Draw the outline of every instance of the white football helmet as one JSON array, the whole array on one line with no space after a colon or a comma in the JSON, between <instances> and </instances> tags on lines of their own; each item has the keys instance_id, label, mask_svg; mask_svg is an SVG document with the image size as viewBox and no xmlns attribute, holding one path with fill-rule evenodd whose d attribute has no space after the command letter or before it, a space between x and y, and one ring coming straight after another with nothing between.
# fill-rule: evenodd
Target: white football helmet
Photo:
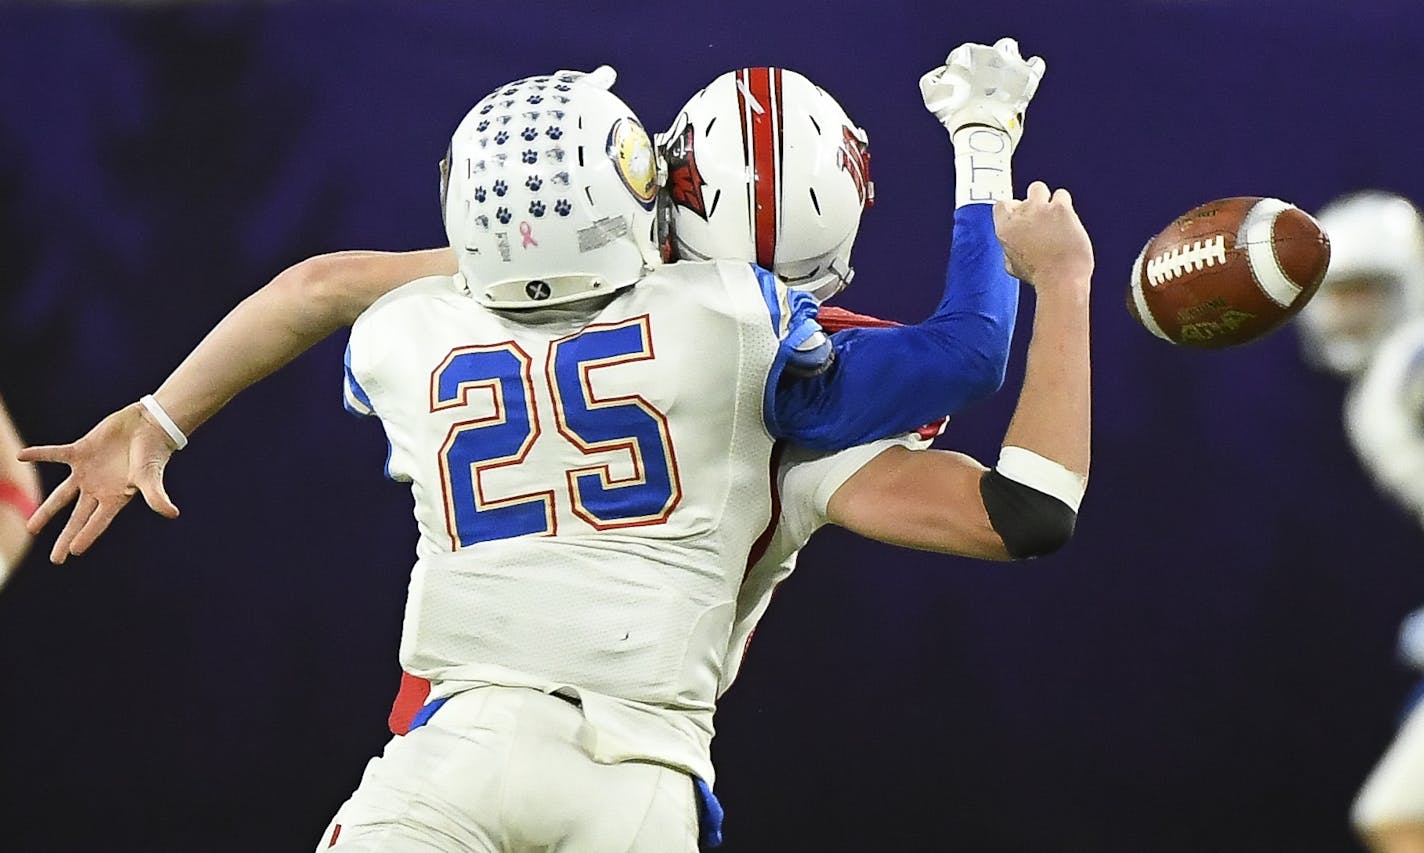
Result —
<instances>
[{"instance_id":1,"label":"white football helmet","mask_svg":"<svg viewBox=\"0 0 1424 853\"><path fill-rule=\"evenodd\" d=\"M473 296L489 308L539 308L607 294L635 283L660 261L655 204L663 176L660 159L640 121L626 104L602 86L580 74L564 72L507 83L478 102L458 126L442 169L442 206L448 239L457 256L459 273Z\"/></svg>"},{"instance_id":2,"label":"white football helmet","mask_svg":"<svg viewBox=\"0 0 1424 853\"><path fill-rule=\"evenodd\" d=\"M854 275L849 258L863 211L874 203L866 133L851 121L835 99L801 75L783 68L744 68L721 75L690 99L657 144L668 165L668 198L673 251L682 259L747 260L773 272L791 286L824 301L845 287Z\"/></svg>"},{"instance_id":3,"label":"white football helmet","mask_svg":"<svg viewBox=\"0 0 1424 853\"><path fill-rule=\"evenodd\" d=\"M1364 466L1378 485L1424 524L1424 316L1394 329L1382 342L1352 387L1346 401L1345 418L1348 438Z\"/></svg>"},{"instance_id":4,"label":"white football helmet","mask_svg":"<svg viewBox=\"0 0 1424 853\"><path fill-rule=\"evenodd\" d=\"M1319 290L1300 314L1301 335L1306 357L1315 365L1341 375L1352 376L1361 372L1388 331L1424 312L1424 223L1417 208L1404 197L1384 192L1366 191L1339 198L1321 209L1316 217L1331 240L1331 263Z\"/></svg>"}]
</instances>

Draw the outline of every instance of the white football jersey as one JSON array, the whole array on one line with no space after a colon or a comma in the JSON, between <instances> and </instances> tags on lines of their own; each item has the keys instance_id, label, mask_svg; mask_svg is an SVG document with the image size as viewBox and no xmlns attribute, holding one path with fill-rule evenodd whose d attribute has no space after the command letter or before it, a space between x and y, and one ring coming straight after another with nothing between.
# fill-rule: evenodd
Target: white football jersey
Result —
<instances>
[{"instance_id":1,"label":"white football jersey","mask_svg":"<svg viewBox=\"0 0 1424 853\"><path fill-rule=\"evenodd\" d=\"M737 676L756 627L769 605L776 588L795 570L798 553L818 529L828 524L827 507L830 499L845 481L888 448L899 445L919 451L930 446L932 438L920 433L911 433L901 437L871 442L833 453L820 453L782 442L776 446L775 490L773 494L775 516L757 543L738 594L733 628L722 666L718 697L725 693Z\"/></svg>"},{"instance_id":2,"label":"white football jersey","mask_svg":"<svg viewBox=\"0 0 1424 853\"><path fill-rule=\"evenodd\" d=\"M595 761L652 760L685 769L711 783L712 714L748 553L772 513L769 462L773 442L762 419L767 379L791 319L784 288L767 291L747 264L715 263L666 265L599 306L498 312L483 308L448 277L421 279L385 295L355 322L348 351L347 406L380 417L390 443L388 475L411 484L420 537L405 615L400 657L405 672L432 682L432 700L485 684L527 686L580 698L588 727L585 742Z\"/></svg>"},{"instance_id":3,"label":"white football jersey","mask_svg":"<svg viewBox=\"0 0 1424 853\"><path fill-rule=\"evenodd\" d=\"M1372 356L1368 367L1352 389L1346 407L1347 433L1359 457L1379 485L1424 523L1424 319L1410 322L1392 331Z\"/></svg>"}]
</instances>

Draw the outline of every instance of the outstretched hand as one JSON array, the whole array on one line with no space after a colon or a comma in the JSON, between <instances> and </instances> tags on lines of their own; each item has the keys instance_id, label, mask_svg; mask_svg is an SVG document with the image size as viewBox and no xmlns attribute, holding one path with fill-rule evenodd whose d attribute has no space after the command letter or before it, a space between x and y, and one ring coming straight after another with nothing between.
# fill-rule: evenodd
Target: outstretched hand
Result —
<instances>
[{"instance_id":1,"label":"outstretched hand","mask_svg":"<svg viewBox=\"0 0 1424 853\"><path fill-rule=\"evenodd\" d=\"M1093 271L1094 261L1091 241L1074 208L1071 196L1065 188L1050 193L1048 186L1039 180L1028 186L1025 199L1000 201L995 204L993 215L996 232L1004 249L1008 272L1038 289L1085 286Z\"/></svg>"},{"instance_id":2,"label":"outstretched hand","mask_svg":"<svg viewBox=\"0 0 1424 853\"><path fill-rule=\"evenodd\" d=\"M140 404L134 403L107 416L84 436L71 444L27 447L17 455L21 461L63 463L70 467L70 475L48 496L27 522L29 533L38 534L67 504L76 503L51 552L51 562L61 564L71 555L83 555L136 493L141 493L151 510L167 518L177 518L179 511L165 491L162 473L175 448L161 428L150 420Z\"/></svg>"}]
</instances>

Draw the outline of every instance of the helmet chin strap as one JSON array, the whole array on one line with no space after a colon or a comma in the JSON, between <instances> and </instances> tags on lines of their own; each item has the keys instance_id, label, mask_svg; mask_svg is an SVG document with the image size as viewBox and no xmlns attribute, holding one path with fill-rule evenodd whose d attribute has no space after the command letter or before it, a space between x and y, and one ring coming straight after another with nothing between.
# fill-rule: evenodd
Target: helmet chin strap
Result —
<instances>
[{"instance_id":1,"label":"helmet chin strap","mask_svg":"<svg viewBox=\"0 0 1424 853\"><path fill-rule=\"evenodd\" d=\"M818 303L825 303L849 286L854 276L854 270L847 263L844 270L836 268L841 259L836 258L830 261L827 266L828 275L822 283L807 290Z\"/></svg>"},{"instance_id":2,"label":"helmet chin strap","mask_svg":"<svg viewBox=\"0 0 1424 853\"><path fill-rule=\"evenodd\" d=\"M820 286L809 291L812 297L816 300L818 304L827 302L842 291L846 285L845 281L837 277L830 279Z\"/></svg>"}]
</instances>

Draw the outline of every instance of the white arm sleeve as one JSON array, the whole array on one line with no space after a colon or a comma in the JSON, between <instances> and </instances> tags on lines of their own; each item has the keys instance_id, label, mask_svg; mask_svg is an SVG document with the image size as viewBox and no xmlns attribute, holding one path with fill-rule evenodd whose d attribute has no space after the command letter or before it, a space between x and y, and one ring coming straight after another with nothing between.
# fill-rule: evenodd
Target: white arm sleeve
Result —
<instances>
[{"instance_id":1,"label":"white arm sleeve","mask_svg":"<svg viewBox=\"0 0 1424 853\"><path fill-rule=\"evenodd\" d=\"M918 450L928 447L930 442L912 433L901 437L870 442L837 452L824 454L794 446L788 448L777 471L781 502L781 513L778 522L780 537L803 545L818 528L828 523L827 508L829 500L850 477L888 448L898 445Z\"/></svg>"}]
</instances>

